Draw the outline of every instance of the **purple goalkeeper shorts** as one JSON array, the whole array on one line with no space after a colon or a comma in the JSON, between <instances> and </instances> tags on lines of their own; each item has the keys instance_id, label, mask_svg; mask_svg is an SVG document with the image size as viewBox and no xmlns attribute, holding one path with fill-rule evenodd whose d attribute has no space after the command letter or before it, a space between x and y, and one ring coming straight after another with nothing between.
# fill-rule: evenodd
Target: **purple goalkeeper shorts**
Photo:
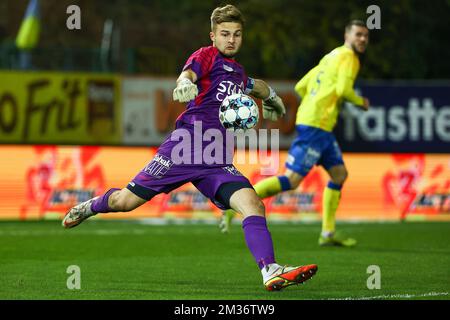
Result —
<instances>
[{"instance_id":1,"label":"purple goalkeeper shorts","mask_svg":"<svg viewBox=\"0 0 450 320\"><path fill-rule=\"evenodd\" d=\"M228 198L233 192L243 188L252 188L252 186L247 178L242 175L232 164L222 162L210 164L204 162L195 164L191 161L185 161L188 163L180 163L180 160L175 158L172 153L174 148L179 148L179 142L171 140L172 132L158 149L154 157L136 176L128 185L127 188L136 195L146 200L150 200L154 196L162 192L167 193L189 182L191 182L201 193L212 201L215 205L221 209L229 209L229 199L224 200L224 196L217 194L219 188L225 184L233 183L233 190L228 189ZM186 159L194 160L194 152ZM202 151L207 144L203 143L201 149Z\"/></svg>"}]
</instances>

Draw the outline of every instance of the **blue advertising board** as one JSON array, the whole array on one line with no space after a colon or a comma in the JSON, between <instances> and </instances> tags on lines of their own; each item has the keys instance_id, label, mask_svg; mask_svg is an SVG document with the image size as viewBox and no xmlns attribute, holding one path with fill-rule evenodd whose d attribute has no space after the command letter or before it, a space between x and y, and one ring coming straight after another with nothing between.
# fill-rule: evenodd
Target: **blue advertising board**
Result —
<instances>
[{"instance_id":1,"label":"blue advertising board","mask_svg":"<svg viewBox=\"0 0 450 320\"><path fill-rule=\"evenodd\" d=\"M374 82L358 83L355 87L358 93L370 99L370 109L366 112L347 102L343 103L337 125L334 131L341 147L344 152L371 152L416 153L450 153L450 81L434 82L413 82L409 81L401 82Z\"/></svg>"}]
</instances>

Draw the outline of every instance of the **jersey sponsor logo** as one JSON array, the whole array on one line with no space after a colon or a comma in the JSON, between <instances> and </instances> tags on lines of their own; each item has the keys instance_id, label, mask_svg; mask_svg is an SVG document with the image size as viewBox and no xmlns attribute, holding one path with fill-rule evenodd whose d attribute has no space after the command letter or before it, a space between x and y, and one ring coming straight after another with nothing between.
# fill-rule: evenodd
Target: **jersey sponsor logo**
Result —
<instances>
[{"instance_id":1,"label":"jersey sponsor logo","mask_svg":"<svg viewBox=\"0 0 450 320\"><path fill-rule=\"evenodd\" d=\"M225 64L223 64L223 66L224 70L229 72L233 72L235 70L233 68Z\"/></svg>"},{"instance_id":2,"label":"jersey sponsor logo","mask_svg":"<svg viewBox=\"0 0 450 320\"><path fill-rule=\"evenodd\" d=\"M156 178L160 178L170 169L173 164L173 163L169 158L162 155L156 154L154 158L152 160L143 170L143 172Z\"/></svg>"},{"instance_id":3,"label":"jersey sponsor logo","mask_svg":"<svg viewBox=\"0 0 450 320\"><path fill-rule=\"evenodd\" d=\"M218 93L216 95L216 99L219 101L223 101L226 97L230 95L239 93L243 93L245 89L244 87L244 83L242 81L239 85L231 81L221 81L217 89Z\"/></svg>"}]
</instances>

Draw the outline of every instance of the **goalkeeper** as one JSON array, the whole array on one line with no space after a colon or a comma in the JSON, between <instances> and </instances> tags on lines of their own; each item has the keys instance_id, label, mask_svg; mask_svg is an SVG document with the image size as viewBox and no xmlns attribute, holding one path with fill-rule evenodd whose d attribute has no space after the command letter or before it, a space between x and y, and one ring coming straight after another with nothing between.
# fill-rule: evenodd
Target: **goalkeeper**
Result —
<instances>
[{"instance_id":1,"label":"goalkeeper","mask_svg":"<svg viewBox=\"0 0 450 320\"><path fill-rule=\"evenodd\" d=\"M231 208L243 214L243 230L247 246L260 270L265 288L270 291L279 290L291 285L302 283L310 279L317 272L317 265L293 266L283 266L276 263L272 239L266 222L264 205L248 180L227 160L232 159L233 148L227 145L226 130L221 124L219 118L219 109L224 97L224 92L244 92L263 99L264 117L275 121L285 113L283 102L263 80L248 78L243 67L234 58L241 48L244 20L242 13L233 5L215 8L212 13L210 38L213 45L201 48L192 54L187 61L177 81L177 86L173 92L173 99L182 102L188 102L186 109L176 120L176 128L159 147L156 154L146 167L139 172L125 189L112 188L103 195L79 204L69 210L62 223L65 228L73 228L85 220L99 213L104 213L133 210L162 192L167 193L189 182L218 207L224 210ZM224 158L210 162L208 158L201 157L210 144L205 138L200 145L196 146L196 125L200 122L202 138L211 129L219 130L222 135L222 147L217 150ZM180 160L180 149L184 155Z\"/></svg>"},{"instance_id":2,"label":"goalkeeper","mask_svg":"<svg viewBox=\"0 0 450 320\"><path fill-rule=\"evenodd\" d=\"M302 99L300 106L297 113L296 126L297 136L290 147L286 163L286 169L283 175L270 177L259 182L253 187L261 199L273 196L281 192L296 189L314 165L322 165L330 176L330 180L324 190L323 197L322 231L319 240L319 245L346 246L354 246L357 240L350 238L341 239L335 235L335 216L341 196L341 189L348 175L342 156L340 148L332 132L336 122L342 100L347 100L367 111L369 104L368 99L357 95L353 88L354 82L360 67L359 56L365 52L369 39L369 30L361 20L353 20L345 27L345 43L324 56L318 65L311 70L296 84L295 89ZM222 232L228 232L230 223L234 214L233 210L226 210L223 215L220 225Z\"/></svg>"}]
</instances>

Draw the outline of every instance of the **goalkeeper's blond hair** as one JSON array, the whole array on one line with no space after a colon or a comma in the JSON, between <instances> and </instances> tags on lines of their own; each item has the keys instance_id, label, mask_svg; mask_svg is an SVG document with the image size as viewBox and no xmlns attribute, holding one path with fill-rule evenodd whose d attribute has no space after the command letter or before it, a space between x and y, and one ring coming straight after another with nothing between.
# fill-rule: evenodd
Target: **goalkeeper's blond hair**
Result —
<instances>
[{"instance_id":1,"label":"goalkeeper's blond hair","mask_svg":"<svg viewBox=\"0 0 450 320\"><path fill-rule=\"evenodd\" d=\"M243 27L245 23L245 19L243 15L239 9L233 5L228 4L228 5L214 9L211 15L211 30L214 32L217 25L222 23L225 22L235 22L240 23Z\"/></svg>"}]
</instances>

